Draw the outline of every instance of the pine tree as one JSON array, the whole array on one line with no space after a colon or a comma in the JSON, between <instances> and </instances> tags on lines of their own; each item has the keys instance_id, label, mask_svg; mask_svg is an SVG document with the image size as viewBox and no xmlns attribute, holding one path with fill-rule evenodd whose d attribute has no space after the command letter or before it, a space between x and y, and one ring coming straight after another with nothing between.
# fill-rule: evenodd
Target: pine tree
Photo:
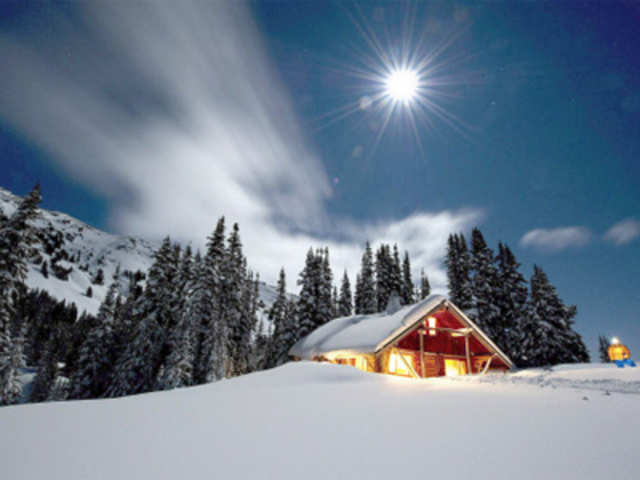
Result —
<instances>
[{"instance_id":1,"label":"pine tree","mask_svg":"<svg viewBox=\"0 0 640 480\"><path fill-rule=\"evenodd\" d=\"M362 302L362 282L360 272L356 276L355 289L353 303L354 301L354 311L357 315L363 311Z\"/></svg>"},{"instance_id":2,"label":"pine tree","mask_svg":"<svg viewBox=\"0 0 640 480\"><path fill-rule=\"evenodd\" d=\"M376 287L374 275L373 256L370 244L367 240L365 250L362 257L361 268L359 275L359 281L356 285L356 314L369 314L377 312L377 304Z\"/></svg>"},{"instance_id":3,"label":"pine tree","mask_svg":"<svg viewBox=\"0 0 640 480\"><path fill-rule=\"evenodd\" d=\"M189 287L193 279L193 264L191 248L187 246L179 261L180 265L177 284L175 290L177 299L175 303L175 313L176 323L169 328L166 344L168 353L158 375L156 389L167 390L189 386L193 381L194 347L194 327L192 323L193 319L185 307Z\"/></svg>"},{"instance_id":4,"label":"pine tree","mask_svg":"<svg viewBox=\"0 0 640 480\"><path fill-rule=\"evenodd\" d=\"M49 397L49 393L54 384L56 373L56 360L53 354L53 347L50 340L46 345L44 353L41 357L41 361L36 374L32 383L29 401L34 403L46 401Z\"/></svg>"},{"instance_id":5,"label":"pine tree","mask_svg":"<svg viewBox=\"0 0 640 480\"><path fill-rule=\"evenodd\" d=\"M116 292L118 288L118 282L113 282L100 306L97 317L98 323L90 332L85 342L81 348L77 366L71 381L71 388L70 397L76 399L101 398L105 393L110 384L113 365L115 360L114 355L112 331L115 313L114 309Z\"/></svg>"},{"instance_id":6,"label":"pine tree","mask_svg":"<svg viewBox=\"0 0 640 480\"><path fill-rule=\"evenodd\" d=\"M390 295L394 295L398 296L402 300L403 285L402 270L400 259L399 252L397 244L394 244L393 251L393 256L389 267L390 277L390 287L389 289Z\"/></svg>"},{"instance_id":7,"label":"pine tree","mask_svg":"<svg viewBox=\"0 0 640 480\"><path fill-rule=\"evenodd\" d=\"M466 313L471 313L474 306L473 297L472 285L470 273L471 271L471 258L468 252L465 237L461 234L451 234L448 239L447 255L445 262L447 273L449 293L449 297L453 303Z\"/></svg>"},{"instance_id":8,"label":"pine tree","mask_svg":"<svg viewBox=\"0 0 640 480\"><path fill-rule=\"evenodd\" d=\"M607 337L603 335L599 335L598 339L599 347L599 358L602 363L609 363L610 359L608 353L609 345L609 341Z\"/></svg>"},{"instance_id":9,"label":"pine tree","mask_svg":"<svg viewBox=\"0 0 640 480\"><path fill-rule=\"evenodd\" d=\"M187 308L195 329L194 348L194 365L193 378L195 385L222 379L225 373L224 368L227 329L224 323L223 284L225 254L225 218L221 217L218 221L214 231L208 240L207 251L201 262L197 261L199 255L196 256L196 273L188 295Z\"/></svg>"},{"instance_id":10,"label":"pine tree","mask_svg":"<svg viewBox=\"0 0 640 480\"><path fill-rule=\"evenodd\" d=\"M329 251L327 247L322 250L318 251L316 255L320 264L320 274L318 291L319 293L319 301L317 306L318 314L316 324L316 328L326 323L335 317L335 305L333 293L333 275L330 266L329 255Z\"/></svg>"},{"instance_id":11,"label":"pine tree","mask_svg":"<svg viewBox=\"0 0 640 480\"><path fill-rule=\"evenodd\" d=\"M471 315L472 318L485 333L492 339L501 338L502 334L500 311L497 305L496 297L498 292L498 277L496 268L494 264L494 258L493 253L487 245L479 229L474 228L472 232L472 268L474 273L472 278L473 294L475 302L475 311Z\"/></svg>"},{"instance_id":12,"label":"pine tree","mask_svg":"<svg viewBox=\"0 0 640 480\"><path fill-rule=\"evenodd\" d=\"M97 272L94 278L93 279L92 283L96 285L103 285L104 283L104 272L102 268L98 268Z\"/></svg>"},{"instance_id":13,"label":"pine tree","mask_svg":"<svg viewBox=\"0 0 640 480\"><path fill-rule=\"evenodd\" d=\"M298 284L301 288L297 304L297 316L299 324L299 329L296 340L303 338L313 331L321 323L318 319L318 304L320 297L319 287L320 281L320 263L318 258L311 247L307 253L304 267L299 276Z\"/></svg>"},{"instance_id":14,"label":"pine tree","mask_svg":"<svg viewBox=\"0 0 640 480\"><path fill-rule=\"evenodd\" d=\"M520 264L516 260L508 246L499 243L499 251L496 259L498 266L498 282L495 293L497 305L499 309L499 330L493 333L497 336L491 339L510 357L517 359L520 330L527 314L527 298L528 294L527 283L523 276L519 271Z\"/></svg>"},{"instance_id":15,"label":"pine tree","mask_svg":"<svg viewBox=\"0 0 640 480\"><path fill-rule=\"evenodd\" d=\"M286 293L286 277L284 267L280 271L277 286L277 295L276 299L270 308L267 315L270 322L273 327L273 333L269 341L267 358L265 364L266 368L271 368L286 362L287 358L287 353L293 344L287 340L295 337L295 332L290 331L293 327L288 317L290 313L287 308L289 303Z\"/></svg>"},{"instance_id":16,"label":"pine tree","mask_svg":"<svg viewBox=\"0 0 640 480\"><path fill-rule=\"evenodd\" d=\"M331 319L334 319L339 317L339 304L338 291L336 286L334 286L332 292L332 312Z\"/></svg>"},{"instance_id":17,"label":"pine tree","mask_svg":"<svg viewBox=\"0 0 640 480\"><path fill-rule=\"evenodd\" d=\"M388 245L382 244L376 252L375 275L376 311L381 312L385 311L389 298L393 292L394 286L393 260L391 256L390 250Z\"/></svg>"},{"instance_id":18,"label":"pine tree","mask_svg":"<svg viewBox=\"0 0 640 480\"><path fill-rule=\"evenodd\" d=\"M338 316L341 317L351 316L353 311L352 306L352 298L351 289L348 276L345 269L342 281L338 302Z\"/></svg>"},{"instance_id":19,"label":"pine tree","mask_svg":"<svg viewBox=\"0 0 640 480\"><path fill-rule=\"evenodd\" d=\"M246 282L247 277L246 260L243 256L238 224L234 224L233 229L228 239L225 260L223 268L224 276L223 289L221 299L223 303L224 321L227 329L225 358L227 363L225 370L225 376L230 377L246 373L250 349L250 338L254 325L253 319L248 315L244 306L247 305Z\"/></svg>"},{"instance_id":20,"label":"pine tree","mask_svg":"<svg viewBox=\"0 0 640 480\"><path fill-rule=\"evenodd\" d=\"M412 278L411 273L411 267L410 262L409 255L407 251L405 251L404 256L402 267L402 296L403 304L406 305L414 303L414 287Z\"/></svg>"},{"instance_id":21,"label":"pine tree","mask_svg":"<svg viewBox=\"0 0 640 480\"><path fill-rule=\"evenodd\" d=\"M30 245L36 241L36 236L29 222L37 216L37 206L41 199L40 188L37 184L32 191L22 200L14 213L9 218L0 212L0 405L8 405L18 402L22 393L22 384L19 378L19 369L24 366L24 355L23 351L24 343L24 326L20 320L15 318L17 305L25 292L24 283L27 273L27 258L29 253Z\"/></svg>"},{"instance_id":22,"label":"pine tree","mask_svg":"<svg viewBox=\"0 0 640 480\"><path fill-rule=\"evenodd\" d=\"M106 391L106 396L113 397L152 391L156 385L161 366L164 362L163 352L167 336L166 332L173 320L175 295L173 294L174 282L177 276L177 266L175 260L175 251L167 236L155 255L154 262L149 271L146 287L142 296L137 299L131 309L135 328L130 341L118 359L109 385ZM75 386L76 382L71 382Z\"/></svg>"},{"instance_id":23,"label":"pine tree","mask_svg":"<svg viewBox=\"0 0 640 480\"><path fill-rule=\"evenodd\" d=\"M421 269L420 292L420 300L424 299L430 295L431 291L431 289L429 281L424 271L424 269Z\"/></svg>"},{"instance_id":24,"label":"pine tree","mask_svg":"<svg viewBox=\"0 0 640 480\"><path fill-rule=\"evenodd\" d=\"M575 306L566 306L559 298L554 287L550 284L547 276L541 268L536 265L530 281L530 295L527 316L522 329L520 345L521 349L519 360L521 366L541 366L565 363L588 362L589 358L587 350L579 334L572 329L573 319L577 311Z\"/></svg>"}]
</instances>

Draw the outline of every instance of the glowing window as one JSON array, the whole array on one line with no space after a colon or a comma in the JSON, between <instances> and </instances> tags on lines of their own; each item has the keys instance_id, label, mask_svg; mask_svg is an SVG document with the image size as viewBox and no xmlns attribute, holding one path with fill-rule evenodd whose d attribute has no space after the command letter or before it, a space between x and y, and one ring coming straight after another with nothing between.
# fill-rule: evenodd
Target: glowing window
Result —
<instances>
[{"instance_id":1,"label":"glowing window","mask_svg":"<svg viewBox=\"0 0 640 480\"><path fill-rule=\"evenodd\" d=\"M361 370L366 371L368 370L367 365L367 361L366 357L360 356L361 357L356 357L356 360L355 367Z\"/></svg>"},{"instance_id":2,"label":"glowing window","mask_svg":"<svg viewBox=\"0 0 640 480\"><path fill-rule=\"evenodd\" d=\"M353 366L359 369L364 371L368 371L368 366L366 357L362 356L354 357L342 357L334 359L336 364L346 365Z\"/></svg>"},{"instance_id":3,"label":"glowing window","mask_svg":"<svg viewBox=\"0 0 640 480\"><path fill-rule=\"evenodd\" d=\"M437 331L435 329L437 324L436 322L436 318L434 317L428 317L427 322L428 320L428 326L430 327L429 334L431 336L435 336Z\"/></svg>"},{"instance_id":4,"label":"glowing window","mask_svg":"<svg viewBox=\"0 0 640 480\"><path fill-rule=\"evenodd\" d=\"M409 375L410 372L406 365L403 361L401 357L403 357L406 362L413 367L413 355L409 354L405 354L391 353L389 360L389 373L393 373L401 375Z\"/></svg>"},{"instance_id":5,"label":"glowing window","mask_svg":"<svg viewBox=\"0 0 640 480\"><path fill-rule=\"evenodd\" d=\"M466 367L464 362L460 360L450 359L445 359L445 376L451 376L466 375Z\"/></svg>"}]
</instances>

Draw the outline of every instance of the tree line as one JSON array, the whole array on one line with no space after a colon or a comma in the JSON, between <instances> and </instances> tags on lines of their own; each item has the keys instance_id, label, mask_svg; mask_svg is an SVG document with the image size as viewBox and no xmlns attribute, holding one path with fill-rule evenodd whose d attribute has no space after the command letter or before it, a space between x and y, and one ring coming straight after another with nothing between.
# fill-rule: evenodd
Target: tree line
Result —
<instances>
[{"instance_id":1,"label":"tree line","mask_svg":"<svg viewBox=\"0 0 640 480\"><path fill-rule=\"evenodd\" d=\"M520 272L520 266L510 248L499 242L497 255L489 248L480 230L476 228L472 231L470 249L463 234L453 234L449 236L445 263L447 274L450 299L459 307L520 367L546 366L561 363L589 362L589 355L580 335L573 328L577 307L564 304L543 270L535 264L529 283Z\"/></svg>"},{"instance_id":2,"label":"tree line","mask_svg":"<svg viewBox=\"0 0 640 480\"><path fill-rule=\"evenodd\" d=\"M25 285L28 260L37 254L33 246L39 240L29 222L36 216L41 190L36 186L10 217L0 214L0 404L17 403L23 395L20 373L26 364L38 369L29 394L29 401L118 397L126 395L202 384L284 364L294 343L333 318L358 314L365 315L385 311L391 302L405 306L427 297L432 290L424 270L414 284L409 254L405 251L401 257L398 245L379 244L375 254L367 241L353 291L346 270L339 283L334 281L328 248L310 248L297 281L299 296L288 295L284 268L279 273L275 300L262 319L257 312L263 307L259 294L259 277L248 268L237 223L227 233L224 216L218 221L202 253L164 239L147 274L116 271L96 315L79 314L75 305L55 300L43 291L29 291ZM450 299L461 308L520 366L537 366L563 362L589 361L580 336L572 328L576 307L563 305L542 269L535 265L529 286L519 270L520 266L508 246L499 243L497 256L489 249L479 230L474 228L470 251L462 233L449 236L446 264Z\"/></svg>"}]
</instances>

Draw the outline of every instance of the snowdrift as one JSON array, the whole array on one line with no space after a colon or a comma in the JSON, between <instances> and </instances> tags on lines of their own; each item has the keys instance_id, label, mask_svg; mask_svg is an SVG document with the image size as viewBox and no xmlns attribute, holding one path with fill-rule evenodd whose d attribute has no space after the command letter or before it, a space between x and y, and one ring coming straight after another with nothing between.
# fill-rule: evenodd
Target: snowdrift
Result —
<instances>
[{"instance_id":1,"label":"snowdrift","mask_svg":"<svg viewBox=\"0 0 640 480\"><path fill-rule=\"evenodd\" d=\"M616 382L629 392L640 385L640 368L620 370L603 365L524 371L513 375L415 380L365 373L347 366L302 362L206 386L112 400L78 401L0 408L0 450L4 478L30 480L45 478L53 480L134 478L138 480L216 478L340 479L434 478L515 479L603 479L615 471L616 478L633 479L639 476L640 388L633 393L618 393L597 386L599 382Z\"/></svg>"}]
</instances>

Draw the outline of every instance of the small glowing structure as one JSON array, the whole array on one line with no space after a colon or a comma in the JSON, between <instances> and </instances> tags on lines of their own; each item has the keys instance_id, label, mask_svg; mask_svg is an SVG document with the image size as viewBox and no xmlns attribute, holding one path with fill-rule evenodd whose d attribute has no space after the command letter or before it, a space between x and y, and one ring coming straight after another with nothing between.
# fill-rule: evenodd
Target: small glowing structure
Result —
<instances>
[{"instance_id":1,"label":"small glowing structure","mask_svg":"<svg viewBox=\"0 0 640 480\"><path fill-rule=\"evenodd\" d=\"M457 376L466 374L466 370L464 362L459 360L453 359L445 359L445 376Z\"/></svg>"},{"instance_id":2,"label":"small glowing structure","mask_svg":"<svg viewBox=\"0 0 640 480\"><path fill-rule=\"evenodd\" d=\"M619 361L624 361L630 358L630 350L625 345L621 344L618 338L614 337L611 341L611 343L608 349L608 354L609 358L612 362Z\"/></svg>"},{"instance_id":3,"label":"small glowing structure","mask_svg":"<svg viewBox=\"0 0 640 480\"><path fill-rule=\"evenodd\" d=\"M391 72L386 81L386 90L388 95L395 101L407 103L415 97L417 93L419 81L417 73L415 71L407 69L402 69Z\"/></svg>"},{"instance_id":4,"label":"small glowing structure","mask_svg":"<svg viewBox=\"0 0 640 480\"><path fill-rule=\"evenodd\" d=\"M391 353L389 360L389 373L393 373L401 375L410 375L410 372L405 362L413 367L413 355L409 354L405 354Z\"/></svg>"}]
</instances>

